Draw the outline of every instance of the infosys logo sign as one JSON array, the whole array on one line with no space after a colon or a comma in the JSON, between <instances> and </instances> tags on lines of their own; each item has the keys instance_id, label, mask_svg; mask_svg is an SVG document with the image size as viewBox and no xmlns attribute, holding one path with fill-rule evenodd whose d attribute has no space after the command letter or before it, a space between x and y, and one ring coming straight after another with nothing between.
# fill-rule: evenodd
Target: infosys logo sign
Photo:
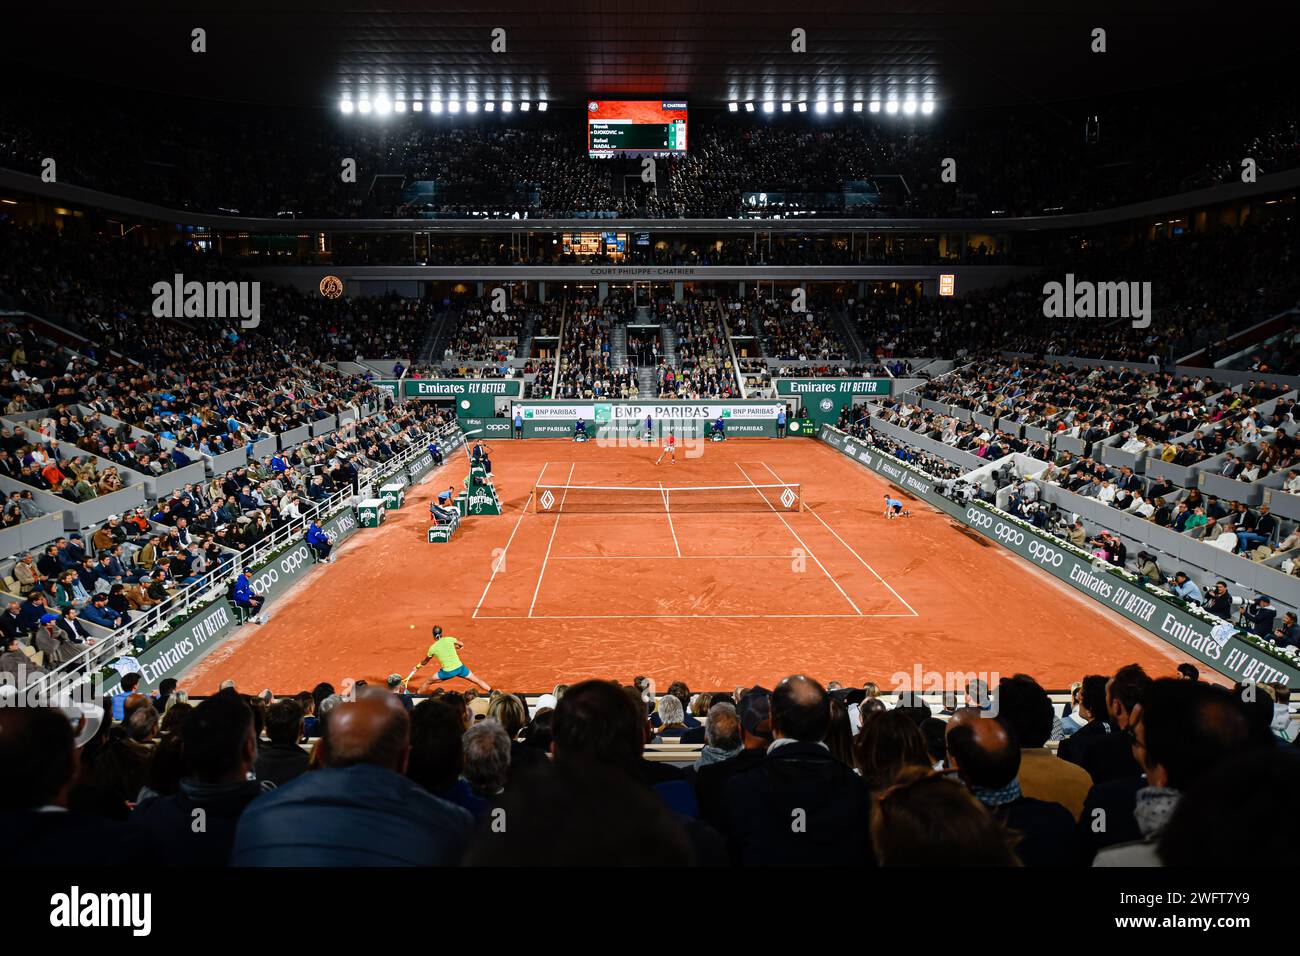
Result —
<instances>
[{"instance_id":1,"label":"infosys logo sign","mask_svg":"<svg viewBox=\"0 0 1300 956\"><path fill-rule=\"evenodd\" d=\"M350 513L344 513L332 522L326 528L327 532L337 536L349 533L357 528L356 518Z\"/></svg>"}]
</instances>

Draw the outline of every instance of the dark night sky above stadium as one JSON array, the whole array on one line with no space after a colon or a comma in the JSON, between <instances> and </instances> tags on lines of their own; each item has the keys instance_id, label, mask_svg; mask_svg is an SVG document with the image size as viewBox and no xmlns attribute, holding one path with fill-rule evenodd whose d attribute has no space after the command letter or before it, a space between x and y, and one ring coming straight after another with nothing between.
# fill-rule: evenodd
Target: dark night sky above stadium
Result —
<instances>
[{"instance_id":1,"label":"dark night sky above stadium","mask_svg":"<svg viewBox=\"0 0 1300 956\"><path fill-rule=\"evenodd\" d=\"M785 0L572 0L551 6L531 0L462 0L452 3L413 3L400 0L317 0L289 3L266 0L187 4L123 2L104 7L50 0L7 15L15 28L6 52L11 95L25 95L32 80L55 74L70 82L113 86L136 92L186 93L205 99L289 106L330 106L345 92L360 95L381 90L484 99L546 99L557 107L577 106L588 96L684 96L702 108L748 99L864 98L893 91L932 95L946 107L1015 106L1132 92L1275 60L1288 52L1290 29L1269 29L1267 8L1201 0L1179 3L1006 0L837 0L813 5ZM1089 32L1095 25L1107 28L1109 51L1101 56L1089 52ZM189 32L196 25L208 30L208 52L199 56L189 51ZM808 52L790 52L790 30L807 30ZM506 29L507 53L490 52L491 30Z\"/></svg>"}]
</instances>

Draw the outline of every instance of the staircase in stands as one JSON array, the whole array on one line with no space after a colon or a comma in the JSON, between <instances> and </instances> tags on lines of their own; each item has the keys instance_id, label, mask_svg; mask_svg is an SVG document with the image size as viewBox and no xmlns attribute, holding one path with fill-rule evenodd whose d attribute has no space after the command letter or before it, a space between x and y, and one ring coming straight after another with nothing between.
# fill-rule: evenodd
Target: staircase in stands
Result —
<instances>
[{"instance_id":1,"label":"staircase in stands","mask_svg":"<svg viewBox=\"0 0 1300 956\"><path fill-rule=\"evenodd\" d=\"M846 309L838 308L833 309L831 315L838 329L840 339L847 347L849 356L858 364L862 364L867 353L855 323Z\"/></svg>"}]
</instances>

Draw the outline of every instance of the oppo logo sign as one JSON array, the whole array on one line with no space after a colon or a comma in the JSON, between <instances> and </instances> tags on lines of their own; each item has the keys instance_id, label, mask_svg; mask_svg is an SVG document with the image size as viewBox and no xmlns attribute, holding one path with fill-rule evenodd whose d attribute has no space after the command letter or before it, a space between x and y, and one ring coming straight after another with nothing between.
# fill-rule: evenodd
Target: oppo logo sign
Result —
<instances>
[{"instance_id":1,"label":"oppo logo sign","mask_svg":"<svg viewBox=\"0 0 1300 956\"><path fill-rule=\"evenodd\" d=\"M1029 556L1042 565L1057 568L1062 566L1064 555L1060 552L1038 541L1032 541L1027 548Z\"/></svg>"},{"instance_id":2,"label":"oppo logo sign","mask_svg":"<svg viewBox=\"0 0 1300 956\"><path fill-rule=\"evenodd\" d=\"M279 572L273 567L265 569L254 578L251 583L252 588L256 593L261 594L268 590L272 585L279 581Z\"/></svg>"},{"instance_id":3,"label":"oppo logo sign","mask_svg":"<svg viewBox=\"0 0 1300 956\"><path fill-rule=\"evenodd\" d=\"M1002 542L1013 545L1024 545L1024 533L999 521L994 531L994 537Z\"/></svg>"},{"instance_id":4,"label":"oppo logo sign","mask_svg":"<svg viewBox=\"0 0 1300 956\"><path fill-rule=\"evenodd\" d=\"M984 528L992 528L994 521L992 516L982 511L972 508L967 511L966 518L968 523L975 527Z\"/></svg>"},{"instance_id":5,"label":"oppo logo sign","mask_svg":"<svg viewBox=\"0 0 1300 956\"><path fill-rule=\"evenodd\" d=\"M298 547L280 559L275 566L264 568L251 582L254 591L261 594L280 581L282 575L286 578L294 576L300 568L310 561L305 544Z\"/></svg>"}]
</instances>

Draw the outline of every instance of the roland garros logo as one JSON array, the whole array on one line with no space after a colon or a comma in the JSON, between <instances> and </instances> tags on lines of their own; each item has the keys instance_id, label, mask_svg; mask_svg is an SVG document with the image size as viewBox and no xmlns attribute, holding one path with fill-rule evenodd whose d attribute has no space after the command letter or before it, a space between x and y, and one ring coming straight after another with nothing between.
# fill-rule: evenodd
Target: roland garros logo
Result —
<instances>
[{"instance_id":1,"label":"roland garros logo","mask_svg":"<svg viewBox=\"0 0 1300 956\"><path fill-rule=\"evenodd\" d=\"M320 294L327 299L337 299L343 294L343 282L339 277L332 275L327 275L320 280L319 287Z\"/></svg>"}]
</instances>

